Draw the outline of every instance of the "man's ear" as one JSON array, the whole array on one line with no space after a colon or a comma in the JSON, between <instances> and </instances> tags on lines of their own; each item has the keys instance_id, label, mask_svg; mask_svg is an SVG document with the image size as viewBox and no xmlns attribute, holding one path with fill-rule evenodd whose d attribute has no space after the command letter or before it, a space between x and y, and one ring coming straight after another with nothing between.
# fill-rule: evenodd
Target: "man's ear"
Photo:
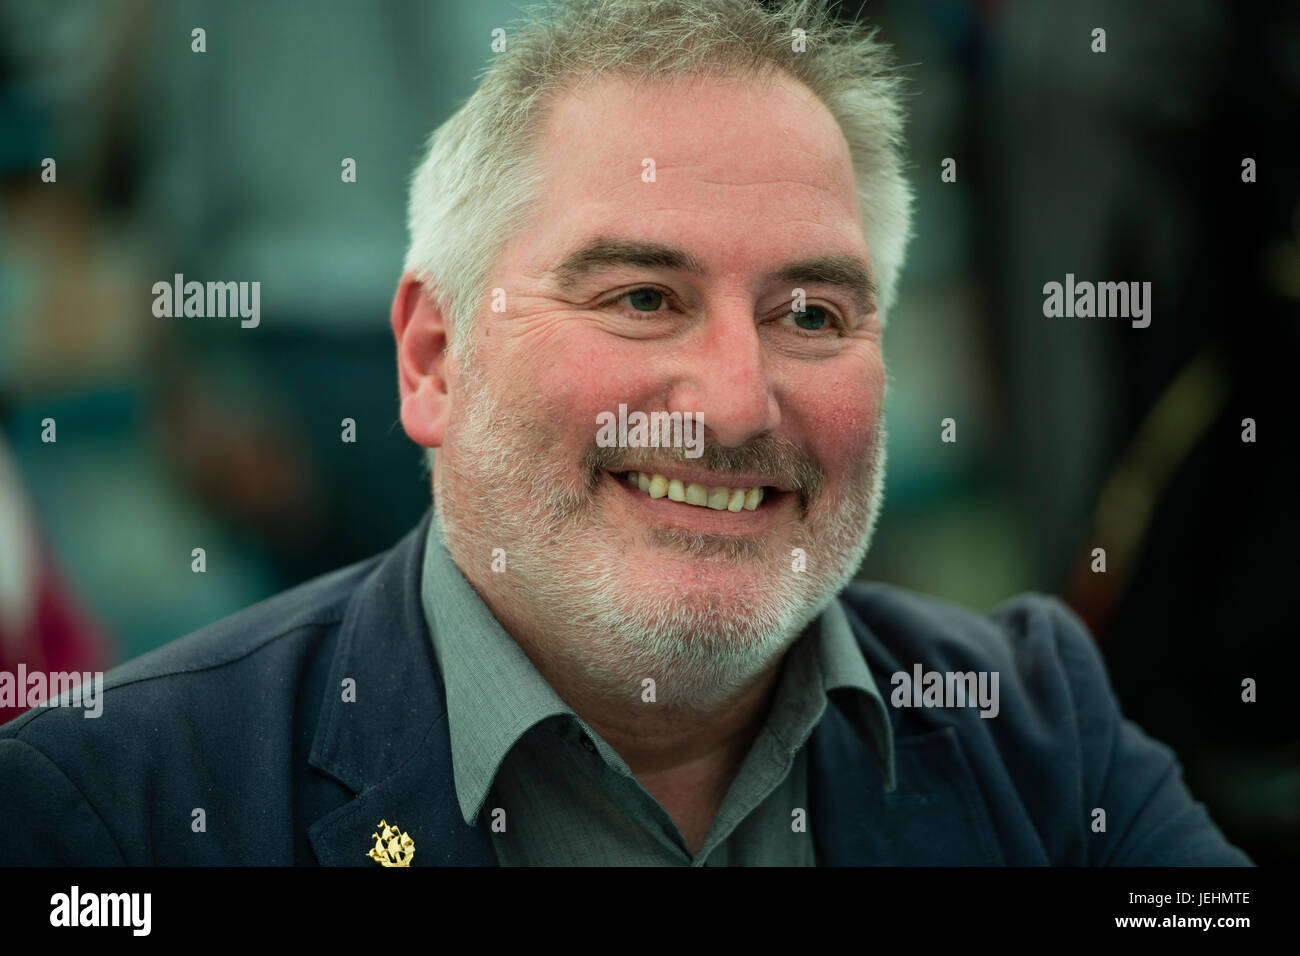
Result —
<instances>
[{"instance_id":1,"label":"man's ear","mask_svg":"<svg viewBox=\"0 0 1300 956\"><path fill-rule=\"evenodd\" d=\"M442 443L450 411L450 377L452 370L446 354L451 330L441 307L436 304L412 271L402 275L392 306L391 323L396 342L398 379L401 404L401 423L408 437L421 446L438 448Z\"/></svg>"}]
</instances>

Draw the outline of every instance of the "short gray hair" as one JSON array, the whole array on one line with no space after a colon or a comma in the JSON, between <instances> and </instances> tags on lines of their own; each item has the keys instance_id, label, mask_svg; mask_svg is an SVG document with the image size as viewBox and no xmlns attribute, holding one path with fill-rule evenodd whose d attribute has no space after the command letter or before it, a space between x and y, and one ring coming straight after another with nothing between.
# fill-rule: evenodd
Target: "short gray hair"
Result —
<instances>
[{"instance_id":1,"label":"short gray hair","mask_svg":"<svg viewBox=\"0 0 1300 956\"><path fill-rule=\"evenodd\" d=\"M872 261L882 327L892 306L911 231L912 190L904 177L902 85L888 46L876 40L877 30L835 19L824 0L789 0L765 5L755 0L552 0L532 8L506 31L506 47L485 71L477 91L431 135L426 156L411 179L408 206L409 247L404 268L420 276L426 291L451 315L453 351L459 355L469 346L471 329L486 294L489 270L540 196L541 178L534 149L553 97L571 87L607 75L646 79L784 72L812 90L836 120L849 146L861 206L864 235ZM802 50L796 51L796 30L803 32Z\"/></svg>"}]
</instances>

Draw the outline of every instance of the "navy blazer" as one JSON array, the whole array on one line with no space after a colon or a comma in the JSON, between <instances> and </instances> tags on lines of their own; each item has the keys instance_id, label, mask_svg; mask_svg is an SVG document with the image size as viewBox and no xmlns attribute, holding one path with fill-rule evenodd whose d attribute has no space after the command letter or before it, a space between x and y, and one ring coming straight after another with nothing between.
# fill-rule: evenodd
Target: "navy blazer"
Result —
<instances>
[{"instance_id":1,"label":"navy blazer","mask_svg":"<svg viewBox=\"0 0 1300 956\"><path fill-rule=\"evenodd\" d=\"M100 718L88 719L76 708L36 708L0 729L0 865L376 865L367 855L381 819L406 831L415 843L414 865L495 865L487 824L465 825L454 789L444 694L421 605L420 582L431 508L418 527L390 551L281 593L113 670L105 680ZM897 671L999 671L1000 714L985 720L976 708L887 708L896 736L896 787L888 789L881 761L833 702L810 738L809 823L821 863L925 865L1249 864L1189 795L1172 752L1122 719L1095 646L1077 618L1055 598L1026 594L983 616L890 586L854 583L840 597L885 701ZM1105 811L1105 832L1094 832L1095 807ZM355 680L355 702L343 701L346 678Z\"/></svg>"}]
</instances>

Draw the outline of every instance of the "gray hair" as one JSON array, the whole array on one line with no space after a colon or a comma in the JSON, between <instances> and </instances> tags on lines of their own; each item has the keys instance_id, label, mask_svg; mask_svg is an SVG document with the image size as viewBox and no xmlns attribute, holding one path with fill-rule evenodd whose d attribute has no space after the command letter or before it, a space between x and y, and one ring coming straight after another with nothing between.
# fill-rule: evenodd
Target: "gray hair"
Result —
<instances>
[{"instance_id":1,"label":"gray hair","mask_svg":"<svg viewBox=\"0 0 1300 956\"><path fill-rule=\"evenodd\" d=\"M534 147L554 95L607 74L642 79L784 72L804 85L825 104L847 140L860 201L864 236L872 259L882 328L892 306L911 231L912 190L904 178L902 86L888 46L876 40L877 30L836 20L823 0L786 0L766 6L755 0L554 0L532 8L507 31L506 47L486 70L475 93L430 136L427 154L411 180L408 205L409 248L404 268L419 275L426 291L451 316L453 352L463 354L486 290L489 270L540 196L541 180ZM802 31L803 49L796 51L796 31Z\"/></svg>"}]
</instances>

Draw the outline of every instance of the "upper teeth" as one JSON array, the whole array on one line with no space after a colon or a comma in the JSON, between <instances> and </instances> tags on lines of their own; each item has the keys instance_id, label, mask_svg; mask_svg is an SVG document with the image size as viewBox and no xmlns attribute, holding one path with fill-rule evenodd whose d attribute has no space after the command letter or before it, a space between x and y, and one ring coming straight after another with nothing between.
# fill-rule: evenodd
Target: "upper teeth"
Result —
<instances>
[{"instance_id":1,"label":"upper teeth","mask_svg":"<svg viewBox=\"0 0 1300 956\"><path fill-rule=\"evenodd\" d=\"M627 474L628 482L654 498L667 497L673 501L719 510L737 512L741 510L755 510L763 498L763 487L733 488L721 486L709 486L699 483L684 483L678 479L671 479L659 474L632 471Z\"/></svg>"}]
</instances>

